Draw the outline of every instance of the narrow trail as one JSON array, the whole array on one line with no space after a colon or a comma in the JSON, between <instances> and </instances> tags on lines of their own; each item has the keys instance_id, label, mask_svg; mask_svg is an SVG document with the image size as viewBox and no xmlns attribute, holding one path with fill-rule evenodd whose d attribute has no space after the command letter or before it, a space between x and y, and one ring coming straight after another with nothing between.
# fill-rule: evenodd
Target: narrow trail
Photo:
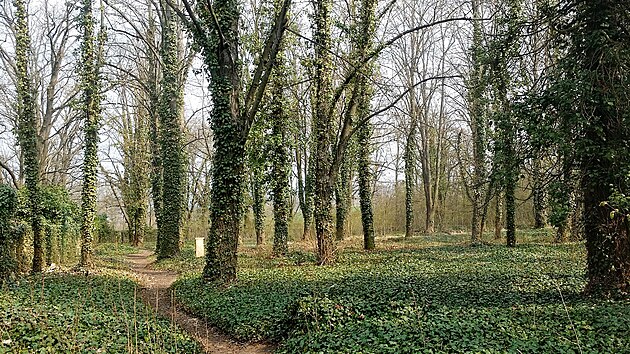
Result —
<instances>
[{"instance_id":1,"label":"narrow trail","mask_svg":"<svg viewBox=\"0 0 630 354\"><path fill-rule=\"evenodd\" d=\"M170 287L178 277L177 273L166 271L155 270L148 268L151 262L150 257L153 253L147 250L143 250L138 253L129 255L128 259L132 271L140 277L142 285L141 296L144 303L150 306L164 317L169 319L185 331L201 345L205 353L234 353L253 354L272 353L274 348L269 345L259 343L245 344L236 342L215 328L209 325L203 320L188 314L180 308L174 301Z\"/></svg>"}]
</instances>

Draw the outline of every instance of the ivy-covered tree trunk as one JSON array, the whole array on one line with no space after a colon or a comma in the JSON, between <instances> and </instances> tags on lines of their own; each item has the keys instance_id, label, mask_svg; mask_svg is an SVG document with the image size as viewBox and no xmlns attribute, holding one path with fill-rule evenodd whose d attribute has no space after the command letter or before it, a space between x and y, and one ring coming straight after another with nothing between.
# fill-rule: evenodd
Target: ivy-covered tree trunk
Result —
<instances>
[{"instance_id":1,"label":"ivy-covered tree trunk","mask_svg":"<svg viewBox=\"0 0 630 354\"><path fill-rule=\"evenodd\" d=\"M179 74L180 66L178 58L178 44L176 23L174 15L169 5L163 2L163 17L161 54L162 64L161 96L159 102L159 136L162 167L161 229L159 235L157 254L158 259L171 258L179 254L180 250L181 227L184 202L185 172L185 160L183 148L183 89Z\"/></svg>"},{"instance_id":2,"label":"ivy-covered tree trunk","mask_svg":"<svg viewBox=\"0 0 630 354\"><path fill-rule=\"evenodd\" d=\"M313 220L314 194L314 164L313 158L314 154L311 153L306 159L304 182L304 202L301 207L304 221L303 228L302 240L310 239Z\"/></svg>"},{"instance_id":3,"label":"ivy-covered tree trunk","mask_svg":"<svg viewBox=\"0 0 630 354\"><path fill-rule=\"evenodd\" d=\"M482 33L480 7L479 0L472 0L473 16L473 41L471 51L473 68L468 84L470 122L473 150L473 166L472 177L469 196L472 206L471 244L476 245L482 243L482 235L483 221L485 217L486 206L484 202L485 195L487 194L487 163L486 152L488 123L486 114L483 110L484 106L483 99L483 93L485 88L484 81L484 69L482 57L483 53L482 42Z\"/></svg>"},{"instance_id":4,"label":"ivy-covered tree trunk","mask_svg":"<svg viewBox=\"0 0 630 354\"><path fill-rule=\"evenodd\" d=\"M238 63L238 29L240 13L237 0L228 0L214 3L212 15L208 8L198 5L199 13L210 32L207 43L202 48L206 67L211 75L210 89L212 93L213 106L210 121L214 134L214 150L212 173L212 184L210 206L210 226L206 251L206 262L202 276L208 281L218 280L228 282L236 279L237 252L243 209L243 183L245 175L245 144L249 129L241 119L241 92L242 84L241 69Z\"/></svg>"},{"instance_id":5,"label":"ivy-covered tree trunk","mask_svg":"<svg viewBox=\"0 0 630 354\"><path fill-rule=\"evenodd\" d=\"M375 238L372 199L372 186L373 176L371 164L371 155L372 151L371 147L372 127L371 123L368 122L360 127L357 133L358 145L358 179L360 203L364 241L363 242L364 249L369 250L375 249ZM359 111L368 113L363 107Z\"/></svg>"},{"instance_id":6,"label":"ivy-covered tree trunk","mask_svg":"<svg viewBox=\"0 0 630 354\"><path fill-rule=\"evenodd\" d=\"M83 267L90 267L94 264L92 258L93 250L94 224L96 211L97 195L97 168L99 163L97 155L98 140L98 130L100 110L100 101L101 87L99 71L102 55L102 43L104 34L102 29L98 39L95 34L95 19L93 15L92 0L82 0L82 6L80 18L80 26L82 33L80 74L82 93L82 116L84 124L84 150L82 195L81 254L79 265Z\"/></svg>"},{"instance_id":7,"label":"ivy-covered tree trunk","mask_svg":"<svg viewBox=\"0 0 630 354\"><path fill-rule=\"evenodd\" d=\"M289 116L286 107L286 101L284 97L284 82L283 78L284 70L284 64L279 57L277 67L272 79L272 98L271 109L272 129L271 136L273 152L272 153L272 167L271 171L274 220L274 232L273 253L276 255L284 255L288 252L288 248L290 203L290 180L291 166L289 132Z\"/></svg>"},{"instance_id":8,"label":"ivy-covered tree trunk","mask_svg":"<svg viewBox=\"0 0 630 354\"><path fill-rule=\"evenodd\" d=\"M403 157L405 164L405 237L408 238L412 237L414 233L413 229L414 227L414 212L413 203L415 188L415 162L416 154L414 153L416 141L416 120L412 117L406 141Z\"/></svg>"},{"instance_id":9,"label":"ivy-covered tree trunk","mask_svg":"<svg viewBox=\"0 0 630 354\"><path fill-rule=\"evenodd\" d=\"M210 73L210 90L212 94L213 106L210 121L214 136L214 147L210 209L210 223L203 276L206 281L216 281L229 282L236 279L237 251L241 222L243 214L243 182L245 174L245 144L269 79L286 25L286 16L292 0L283 0L282 5L277 10L272 30L258 61L251 83L243 100L242 93L242 67L239 55L239 23L240 17L239 0L227 0L219 2L197 2L194 10L188 0L181 0L188 15L189 27L197 44L201 50L206 70Z\"/></svg>"},{"instance_id":10,"label":"ivy-covered tree trunk","mask_svg":"<svg viewBox=\"0 0 630 354\"><path fill-rule=\"evenodd\" d=\"M315 57L315 105L314 128L315 150L314 159L315 167L314 210L318 260L320 264L332 264L335 259L335 248L333 230L332 204L334 185L336 177L335 171L331 171L332 165L331 147L333 140L333 118L330 112L330 103L332 99L332 86L333 62L330 50L332 46L331 33L331 13L333 5L333 0L317 0L315 4L314 25Z\"/></svg>"},{"instance_id":11,"label":"ivy-covered tree trunk","mask_svg":"<svg viewBox=\"0 0 630 354\"><path fill-rule=\"evenodd\" d=\"M545 201L546 197L545 192L546 188L542 179L543 177L543 170L542 161L539 157L535 156L532 162L532 194L534 218L534 228L539 229L545 228L547 224L546 204Z\"/></svg>"},{"instance_id":12,"label":"ivy-covered tree trunk","mask_svg":"<svg viewBox=\"0 0 630 354\"><path fill-rule=\"evenodd\" d=\"M311 164L309 160L307 151L310 144L306 144L306 146L300 146L300 144L296 144L295 149L298 190L298 200L303 219L303 231L301 240L307 240L310 236L312 221L312 212L313 200L312 189L313 181Z\"/></svg>"},{"instance_id":13,"label":"ivy-covered tree trunk","mask_svg":"<svg viewBox=\"0 0 630 354\"><path fill-rule=\"evenodd\" d=\"M584 213L587 260L588 291L623 292L630 290L630 237L626 194L630 188L628 173L630 166L630 150L627 143L630 136L630 96L627 85L630 79L630 73L627 69L630 64L630 34L627 30L630 23L627 15L630 11L630 4L623 0L577 1L575 31L572 36L572 46L566 63L569 68L574 68L576 81L581 93L577 97L580 112L585 113L581 123L584 132L577 138L576 150L582 174L581 188L584 195Z\"/></svg>"},{"instance_id":14,"label":"ivy-covered tree trunk","mask_svg":"<svg viewBox=\"0 0 630 354\"><path fill-rule=\"evenodd\" d=\"M495 91L497 105L501 111L495 113L497 137L495 142L496 146L499 176L504 192L506 212L505 218L506 236L506 243L508 247L516 246L515 225L516 202L515 197L519 173L519 165L516 154L516 122L514 118L513 107L508 96L511 84L509 68L511 60L518 55L518 33L520 29L518 22L521 10L521 0L507 0L505 4L505 15L499 18L499 26L503 32L496 48L498 52L491 65L493 73L493 87Z\"/></svg>"},{"instance_id":15,"label":"ivy-covered tree trunk","mask_svg":"<svg viewBox=\"0 0 630 354\"><path fill-rule=\"evenodd\" d=\"M495 216L494 223L495 231L494 229L495 234L494 236L495 240L501 239L502 235L503 223L503 193L498 189L495 196Z\"/></svg>"},{"instance_id":16,"label":"ivy-covered tree trunk","mask_svg":"<svg viewBox=\"0 0 630 354\"><path fill-rule=\"evenodd\" d=\"M374 250L375 244L372 199L372 184L373 178L372 174L371 161L372 146L371 142L372 134L372 125L370 121L363 121L370 115L370 106L373 89L369 87L368 80L373 74L372 66L366 65L362 74L358 76L355 83L358 92L357 99L357 113L358 121L364 123L357 128L357 168L362 225L364 240L363 245L365 250ZM360 10L359 23L355 30L354 37L355 46L357 50L356 57L359 61L364 62L367 54L373 47L376 28L376 9L379 1L373 0L362 0Z\"/></svg>"},{"instance_id":17,"label":"ivy-covered tree trunk","mask_svg":"<svg viewBox=\"0 0 630 354\"><path fill-rule=\"evenodd\" d=\"M19 270L19 256L15 246L19 246L16 241L18 241L13 228L11 222L18 207L18 199L17 192L6 184L0 183L0 282ZM21 24L16 22L17 28L23 29ZM16 7L22 6L24 5L19 3Z\"/></svg>"},{"instance_id":18,"label":"ivy-covered tree trunk","mask_svg":"<svg viewBox=\"0 0 630 354\"><path fill-rule=\"evenodd\" d=\"M252 198L252 209L254 217L254 226L257 246L263 245L265 241L265 236L264 232L265 228L265 214L266 194L264 184L264 174L263 167L260 166L256 166L252 169L250 178Z\"/></svg>"},{"instance_id":19,"label":"ivy-covered tree trunk","mask_svg":"<svg viewBox=\"0 0 630 354\"><path fill-rule=\"evenodd\" d=\"M336 240L342 240L345 238L348 231L348 218L351 206L352 184L352 167L354 159L351 152L347 150L341 163L335 190L336 232Z\"/></svg>"},{"instance_id":20,"label":"ivy-covered tree trunk","mask_svg":"<svg viewBox=\"0 0 630 354\"><path fill-rule=\"evenodd\" d=\"M18 139L24 164L25 182L28 193L28 205L31 227L33 234L33 251L32 272L42 272L44 258L42 220L40 205L40 177L39 173L40 163L38 156L37 137L37 118L33 84L29 73L30 49L30 37L28 23L28 15L26 11L26 3L22 0L15 0L14 4L16 8L15 19L16 45L16 67L17 85Z\"/></svg>"}]
</instances>

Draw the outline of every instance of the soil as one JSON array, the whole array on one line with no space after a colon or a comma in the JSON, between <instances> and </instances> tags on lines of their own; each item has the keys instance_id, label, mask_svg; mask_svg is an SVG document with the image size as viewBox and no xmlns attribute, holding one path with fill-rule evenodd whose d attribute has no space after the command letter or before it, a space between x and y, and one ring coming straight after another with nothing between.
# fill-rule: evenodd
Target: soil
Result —
<instances>
[{"instance_id":1,"label":"soil","mask_svg":"<svg viewBox=\"0 0 630 354\"><path fill-rule=\"evenodd\" d=\"M144 303L150 306L164 317L169 319L185 331L201 345L205 353L235 353L251 354L272 353L275 348L269 344L259 343L239 343L223 333L203 320L185 312L175 301L170 287L178 277L177 273L152 269L148 267L152 262L151 257L154 253L144 249L140 253L129 255L128 259L132 270L141 280L142 289L141 296Z\"/></svg>"}]
</instances>

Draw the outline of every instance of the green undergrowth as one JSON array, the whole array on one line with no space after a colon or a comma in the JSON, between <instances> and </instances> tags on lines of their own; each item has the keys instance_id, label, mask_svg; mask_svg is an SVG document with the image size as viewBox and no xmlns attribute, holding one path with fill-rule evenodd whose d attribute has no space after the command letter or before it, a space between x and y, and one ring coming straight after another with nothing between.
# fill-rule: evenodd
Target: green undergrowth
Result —
<instances>
[{"instance_id":1,"label":"green undergrowth","mask_svg":"<svg viewBox=\"0 0 630 354\"><path fill-rule=\"evenodd\" d=\"M205 261L204 257L195 258L195 253L194 244L185 243L182 248L179 255L175 257L161 260L156 262L151 265L152 269L160 270L173 271L182 273L186 273L194 271L200 271L203 267Z\"/></svg>"},{"instance_id":2,"label":"green undergrowth","mask_svg":"<svg viewBox=\"0 0 630 354\"><path fill-rule=\"evenodd\" d=\"M175 284L176 296L190 311L203 317L240 340L269 340L281 343L279 352L296 353L357 353L514 352L531 353L548 352L583 353L630 352L630 303L627 299L595 300L583 296L585 260L583 244L555 245L528 244L511 249L498 245L471 247L457 245L408 249L387 249L368 253L350 250L342 253L336 266L316 267L307 253L295 252L285 259L271 259L249 254L241 255L238 282L228 286L204 285L198 274L184 277Z\"/></svg>"},{"instance_id":3,"label":"green undergrowth","mask_svg":"<svg viewBox=\"0 0 630 354\"><path fill-rule=\"evenodd\" d=\"M3 285L0 292L0 353L200 353L199 345L180 330L172 326L168 320L160 318L141 302L138 284L124 272L115 269L124 268L124 256L138 251L132 247L111 244L97 246L95 261L100 267L88 273L49 273L17 279Z\"/></svg>"},{"instance_id":4,"label":"green undergrowth","mask_svg":"<svg viewBox=\"0 0 630 354\"><path fill-rule=\"evenodd\" d=\"M107 268L117 270L125 270L129 268L127 256L138 252L138 249L127 244L113 243L100 243L95 246L94 255L94 261L96 266L102 268Z\"/></svg>"}]
</instances>

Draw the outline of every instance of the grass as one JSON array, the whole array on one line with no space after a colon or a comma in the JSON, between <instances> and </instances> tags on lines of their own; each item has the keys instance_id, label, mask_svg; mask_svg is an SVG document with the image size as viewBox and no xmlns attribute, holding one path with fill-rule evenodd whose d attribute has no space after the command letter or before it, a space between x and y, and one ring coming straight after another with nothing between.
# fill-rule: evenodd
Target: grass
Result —
<instances>
[{"instance_id":1,"label":"grass","mask_svg":"<svg viewBox=\"0 0 630 354\"><path fill-rule=\"evenodd\" d=\"M346 352L350 353L485 352L616 352L630 352L630 303L627 299L601 300L585 297L581 292L585 284L585 255L583 244L552 245L538 243L542 235L522 233L520 241L525 243L512 250L497 244L473 248L466 246L464 235L443 235L406 239L394 237L380 240L381 250L363 253L352 240L346 243L336 266L315 267L313 254L298 250L281 259L269 258L266 252L247 250L240 255L238 281L228 286L204 285L198 273L187 275L175 284L176 296L187 308L241 340L271 340L281 343L279 351L289 353ZM189 268L199 269L199 261L190 259Z\"/></svg>"},{"instance_id":2,"label":"grass","mask_svg":"<svg viewBox=\"0 0 630 354\"><path fill-rule=\"evenodd\" d=\"M99 268L87 275L68 271L57 273L47 273L23 278L4 284L0 293L0 353L141 353L193 353L200 352L198 344L180 330L172 326L168 320L160 318L140 301L138 285L128 274L121 270L126 268L124 261L125 255L136 252L132 247L112 244L98 245L95 254Z\"/></svg>"}]
</instances>

